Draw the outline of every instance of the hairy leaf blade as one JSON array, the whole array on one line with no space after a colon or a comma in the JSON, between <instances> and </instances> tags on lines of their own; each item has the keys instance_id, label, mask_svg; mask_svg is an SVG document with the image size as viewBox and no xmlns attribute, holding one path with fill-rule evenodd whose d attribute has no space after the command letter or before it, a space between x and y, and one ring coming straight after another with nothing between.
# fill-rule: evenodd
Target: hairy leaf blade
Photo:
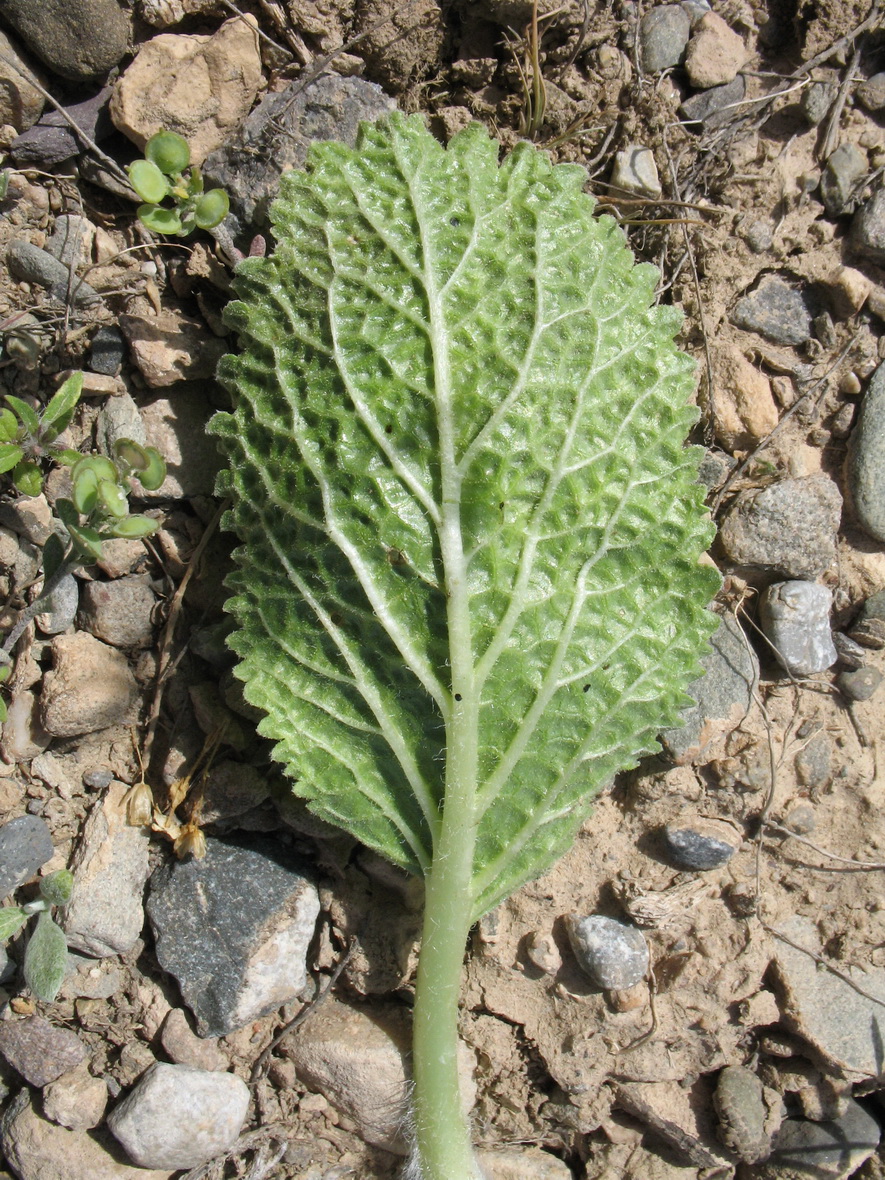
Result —
<instances>
[{"instance_id":1,"label":"hairy leaf blade","mask_svg":"<svg viewBox=\"0 0 885 1180\"><path fill-rule=\"evenodd\" d=\"M713 622L702 608L717 586L716 576L695 563L711 537L695 480L697 457L682 445L692 421L690 364L671 345L679 317L651 305L656 272L634 264L612 219L593 219L580 168L551 167L545 156L524 144L499 169L496 147L477 126L456 137L445 152L416 121L396 117L363 131L357 151L326 143L312 150L309 174L291 174L275 207L276 253L240 265L232 317L247 347L221 371L241 400L234 416L221 416L214 426L233 462L222 489L235 497L232 524L243 540L232 608L242 627L234 641L249 699L269 713L263 725L312 809L407 868L427 870L444 793L453 642L447 610L455 581L465 581L474 682L478 685L479 823L475 863L478 914L549 864L571 839L587 795L653 745L657 731L675 718Z\"/></svg>"}]
</instances>

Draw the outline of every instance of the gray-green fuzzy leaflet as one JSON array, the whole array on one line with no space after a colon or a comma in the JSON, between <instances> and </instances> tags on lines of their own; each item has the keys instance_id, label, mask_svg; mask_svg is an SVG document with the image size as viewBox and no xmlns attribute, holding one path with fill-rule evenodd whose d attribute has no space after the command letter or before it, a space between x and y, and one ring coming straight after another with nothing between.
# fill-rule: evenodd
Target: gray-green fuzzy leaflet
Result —
<instances>
[{"instance_id":1,"label":"gray-green fuzzy leaflet","mask_svg":"<svg viewBox=\"0 0 885 1180\"><path fill-rule=\"evenodd\" d=\"M681 319L673 309L652 306L657 271L635 263L613 219L593 217L582 168L552 165L543 153L523 143L499 166L497 145L475 124L441 148L417 119L397 115L363 129L356 149L329 142L312 147L307 172L286 175L273 212L276 251L239 265L229 318L240 334L241 353L224 361L220 375L235 395L235 410L213 422L230 463L218 490L233 501L229 522L241 540L229 606L240 626L232 642L248 699L267 713L261 727L313 811L427 881L427 905L415 1010L416 1152L427 1180L460 1180L480 1174L467 1149L451 1150L458 970L470 924L567 849L592 793L654 745L658 729L675 722L715 621L705 608L719 585L715 572L697 563L713 534L696 480L698 452L683 445L692 423L692 364L672 343ZM438 1093L432 1058L452 1075Z\"/></svg>"}]
</instances>

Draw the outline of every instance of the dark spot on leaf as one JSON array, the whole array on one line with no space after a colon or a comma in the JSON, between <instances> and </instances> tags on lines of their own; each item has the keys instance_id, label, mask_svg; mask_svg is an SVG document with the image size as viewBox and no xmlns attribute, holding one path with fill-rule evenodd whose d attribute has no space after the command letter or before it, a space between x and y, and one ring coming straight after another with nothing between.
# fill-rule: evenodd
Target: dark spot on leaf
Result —
<instances>
[{"instance_id":1,"label":"dark spot on leaf","mask_svg":"<svg viewBox=\"0 0 885 1180\"><path fill-rule=\"evenodd\" d=\"M585 684L583 687L583 692L588 692L590 688L590 684Z\"/></svg>"},{"instance_id":2,"label":"dark spot on leaf","mask_svg":"<svg viewBox=\"0 0 885 1180\"><path fill-rule=\"evenodd\" d=\"M454 699L456 702L460 702L462 700L462 696L459 692L454 694Z\"/></svg>"}]
</instances>

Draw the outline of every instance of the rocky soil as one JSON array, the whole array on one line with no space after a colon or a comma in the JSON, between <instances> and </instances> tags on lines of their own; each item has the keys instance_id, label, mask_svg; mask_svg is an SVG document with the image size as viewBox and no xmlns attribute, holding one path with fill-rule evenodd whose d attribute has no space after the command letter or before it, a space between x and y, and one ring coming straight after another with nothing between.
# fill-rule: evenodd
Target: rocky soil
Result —
<instances>
[{"instance_id":1,"label":"rocky soil","mask_svg":"<svg viewBox=\"0 0 885 1180\"><path fill-rule=\"evenodd\" d=\"M234 259L261 237L281 169L301 165L310 138L354 139L358 122L394 108L422 111L441 140L477 118L507 147L528 136L559 160L585 164L601 210L621 219L637 254L661 268L660 298L686 312L683 346L697 358L703 473L719 532L710 556L724 576L718 633L683 728L662 734L662 753L611 786L560 863L479 923L468 955L462 1029L465 1080L475 1089L474 1132L493 1180L788 1180L885 1176L880 1138L885 1080L885 770L885 186L885 16L868 0L798 6L763 0L586 3L519 0L131 0L0 0L0 140L8 184L0 208L0 392L45 402L69 370L86 370L85 396L69 444L86 451L125 436L159 447L170 463L167 482L140 507L161 521L151 542L113 541L99 564L65 581L19 645L0 751L0 894L8 904L35 896L37 878L67 865L75 871L74 899L63 915L71 969L55 1003L36 1002L21 977L22 935L0 952L0 1180L135 1180L146 1177L388 1180L402 1166L404 1059L421 902L417 885L313 819L290 797L232 677L222 605L231 539L220 532L213 488L218 459L203 426L225 398L212 373L232 341L221 319ZM208 180L230 191L232 214L216 233L158 240L138 223L124 168L161 126L185 135ZM66 478L56 469L37 498L0 488L0 577L6 630L39 589L41 555ZM158 810L154 828L127 823L147 783Z\"/></svg>"}]
</instances>

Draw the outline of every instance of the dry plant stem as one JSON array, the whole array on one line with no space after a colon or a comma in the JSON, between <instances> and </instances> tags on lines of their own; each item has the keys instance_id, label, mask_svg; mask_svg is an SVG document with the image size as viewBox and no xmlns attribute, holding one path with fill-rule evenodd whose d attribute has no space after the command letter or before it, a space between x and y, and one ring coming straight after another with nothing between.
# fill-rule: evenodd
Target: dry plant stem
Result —
<instances>
[{"instance_id":1,"label":"dry plant stem","mask_svg":"<svg viewBox=\"0 0 885 1180\"><path fill-rule=\"evenodd\" d=\"M778 823L771 821L767 821L765 826L768 831L773 832L793 840L810 848L821 855L833 860L846 867L809 865L803 866L811 870L829 872L864 871L885 871L885 863L859 861L841 856L812 842L803 836Z\"/></svg>"},{"instance_id":2,"label":"dry plant stem","mask_svg":"<svg viewBox=\"0 0 885 1180\"><path fill-rule=\"evenodd\" d=\"M170 654L175 629L181 609L185 592L209 541L217 528L222 516L230 505L225 500L218 508L215 514L207 525L196 546L180 583L170 601L169 610L160 643L160 654L154 692L143 747L143 762L149 767L152 747L159 718L163 689L174 667Z\"/></svg>"},{"instance_id":3,"label":"dry plant stem","mask_svg":"<svg viewBox=\"0 0 885 1180\"><path fill-rule=\"evenodd\" d=\"M861 51L860 46L856 44L854 50L852 58L847 67L836 98L831 107L827 119L827 127L818 158L825 161L838 144L841 118L849 92L857 73L860 61Z\"/></svg>"}]
</instances>

